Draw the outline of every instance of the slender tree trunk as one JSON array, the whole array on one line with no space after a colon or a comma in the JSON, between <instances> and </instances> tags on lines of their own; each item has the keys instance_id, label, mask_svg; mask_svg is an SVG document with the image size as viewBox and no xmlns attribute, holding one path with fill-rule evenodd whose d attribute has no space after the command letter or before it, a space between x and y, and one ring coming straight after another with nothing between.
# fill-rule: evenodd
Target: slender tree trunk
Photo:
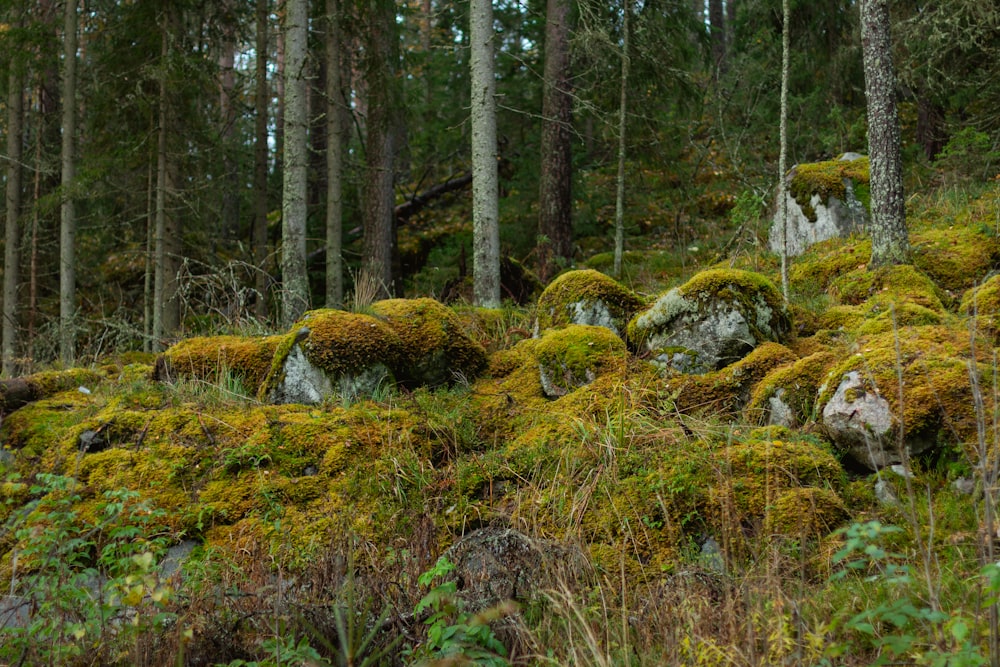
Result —
<instances>
[{"instance_id":1,"label":"slender tree trunk","mask_svg":"<svg viewBox=\"0 0 1000 667\"><path fill-rule=\"evenodd\" d=\"M716 75L725 71L726 45L726 31L724 13L723 0L709 0L709 20L711 32L711 45L712 63Z\"/></svg>"},{"instance_id":2,"label":"slender tree trunk","mask_svg":"<svg viewBox=\"0 0 1000 667\"><path fill-rule=\"evenodd\" d=\"M155 213L154 254L153 320L152 343L153 351L162 351L166 330L165 318L167 295L167 238L167 167L168 101L168 88L166 71L160 71L158 98L157 158L157 171ZM161 50L162 70L166 68L166 62L169 52L167 28L164 26L162 37Z\"/></svg>"},{"instance_id":3,"label":"slender tree trunk","mask_svg":"<svg viewBox=\"0 0 1000 667\"><path fill-rule=\"evenodd\" d=\"M474 231L473 256L474 298L476 304L485 307L498 307L501 303L499 242L497 143L494 52L494 36L492 0L473 0L470 7L471 47L471 112L473 180L473 225Z\"/></svg>"},{"instance_id":4,"label":"slender tree trunk","mask_svg":"<svg viewBox=\"0 0 1000 667\"><path fill-rule=\"evenodd\" d=\"M269 0L256 0L256 56L255 73L256 79L255 100L254 189L254 218L252 238L253 259L256 270L256 314L259 319L266 319L268 315L267 297L268 289L267 257L268 253L268 120L269 92L267 64Z\"/></svg>"},{"instance_id":5,"label":"slender tree trunk","mask_svg":"<svg viewBox=\"0 0 1000 667\"><path fill-rule=\"evenodd\" d=\"M623 4L623 35L621 61L621 85L620 89L618 163L616 195L615 236L613 274L616 279L621 278L624 249L624 206L625 184L626 146L627 114L627 90L630 60L629 49L629 40L631 5L631 0L626 0Z\"/></svg>"},{"instance_id":6,"label":"slender tree trunk","mask_svg":"<svg viewBox=\"0 0 1000 667\"><path fill-rule=\"evenodd\" d=\"M221 213L223 238L228 239L237 238L239 227L239 177L233 141L237 117L235 101L235 52L236 26L232 18L224 24L219 59L219 72L220 132L223 160L222 207ZM231 0L225 0L225 14L232 12Z\"/></svg>"},{"instance_id":7,"label":"slender tree trunk","mask_svg":"<svg viewBox=\"0 0 1000 667\"><path fill-rule=\"evenodd\" d=\"M781 276L782 290L785 301L789 301L788 248L788 227L787 222L788 206L786 190L787 158L787 131L789 70L790 60L790 9L789 0L783 0L782 61L780 104L779 139L779 166L777 199L780 212L782 241L781 264Z\"/></svg>"},{"instance_id":8,"label":"slender tree trunk","mask_svg":"<svg viewBox=\"0 0 1000 667\"><path fill-rule=\"evenodd\" d=\"M153 296L156 213L155 205L157 192L156 149L151 147L147 168L146 234L144 260L143 311L143 352L152 352L154 300ZM152 118L149 123L152 127Z\"/></svg>"},{"instance_id":9,"label":"slender tree trunk","mask_svg":"<svg viewBox=\"0 0 1000 667\"><path fill-rule=\"evenodd\" d=\"M343 209L343 136L346 132L341 109L343 102L341 67L341 42L339 0L326 0L327 23L326 64L327 68L326 91L326 119L327 141L326 166L327 174L326 209L326 307L339 308L343 303L342 213Z\"/></svg>"},{"instance_id":10,"label":"slender tree trunk","mask_svg":"<svg viewBox=\"0 0 1000 667\"><path fill-rule=\"evenodd\" d=\"M539 199L539 254L540 276L545 282L554 276L560 264L567 263L572 259L572 213L571 116L572 104L569 79L569 0L547 0L543 81L540 194Z\"/></svg>"},{"instance_id":11,"label":"slender tree trunk","mask_svg":"<svg viewBox=\"0 0 1000 667\"><path fill-rule=\"evenodd\" d=\"M23 93L24 81L23 73L18 66L12 65L8 75L6 159L7 157L5 200L6 207L2 325L2 374L9 377L17 374L18 340L18 289L20 254L20 241L21 183L23 151L24 125Z\"/></svg>"},{"instance_id":12,"label":"slender tree trunk","mask_svg":"<svg viewBox=\"0 0 1000 667\"><path fill-rule=\"evenodd\" d=\"M868 128L871 192L871 225L872 253L869 269L890 264L901 264L908 262L909 246L905 218L905 205L902 176L900 130L895 98L896 92L896 80L891 58L890 20L887 0L861 0L860 7L862 41L868 115Z\"/></svg>"},{"instance_id":13,"label":"slender tree trunk","mask_svg":"<svg viewBox=\"0 0 1000 667\"><path fill-rule=\"evenodd\" d=\"M30 236L29 280L27 336L27 358L29 367L33 364L35 356L35 326L37 314L38 280L38 255L40 224L38 203L41 197L42 163L42 146L44 139L45 120L42 114L37 114L33 188L33 200ZM40 84L38 89L39 99L43 94L43 84Z\"/></svg>"},{"instance_id":14,"label":"slender tree trunk","mask_svg":"<svg viewBox=\"0 0 1000 667\"><path fill-rule=\"evenodd\" d=\"M61 162L62 172L61 187L62 193L60 235L60 359L65 366L73 365L75 357L75 318L76 314L75 275L76 269L75 252L76 222L74 185L75 175L76 96L77 31L77 0L66 0L65 11L63 79L62 88L62 149Z\"/></svg>"},{"instance_id":15,"label":"slender tree trunk","mask_svg":"<svg viewBox=\"0 0 1000 667\"><path fill-rule=\"evenodd\" d=\"M395 4L390 0L371 0L368 12L370 23L364 37L366 54L364 68L366 73L367 95L367 115L366 182L364 188L362 280L373 286L376 297L389 297L393 289L392 265L395 248L394 187L394 162L395 154L393 116L395 107L394 81L397 51L395 17Z\"/></svg>"},{"instance_id":16,"label":"slender tree trunk","mask_svg":"<svg viewBox=\"0 0 1000 667\"><path fill-rule=\"evenodd\" d=\"M282 281L281 320L284 327L291 327L309 307L309 288L306 267L307 168L308 164L307 130L308 124L306 65L308 30L307 0L286 0L283 32L285 40L285 142L283 158L282 253Z\"/></svg>"}]
</instances>

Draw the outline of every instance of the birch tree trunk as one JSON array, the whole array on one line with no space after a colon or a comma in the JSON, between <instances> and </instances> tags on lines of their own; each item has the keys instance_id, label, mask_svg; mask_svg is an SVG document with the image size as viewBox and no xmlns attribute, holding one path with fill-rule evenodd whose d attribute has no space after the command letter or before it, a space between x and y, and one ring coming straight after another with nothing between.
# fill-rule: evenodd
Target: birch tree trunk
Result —
<instances>
[{"instance_id":1,"label":"birch tree trunk","mask_svg":"<svg viewBox=\"0 0 1000 667\"><path fill-rule=\"evenodd\" d=\"M285 4L284 30L285 48L285 142L283 158L282 243L282 276L281 323L286 328L294 324L309 306L309 289L306 267L307 169L308 162L307 137L308 118L306 68L308 29L307 0L287 0Z\"/></svg>"},{"instance_id":2,"label":"birch tree trunk","mask_svg":"<svg viewBox=\"0 0 1000 667\"><path fill-rule=\"evenodd\" d=\"M60 359L65 366L72 366L75 356L75 318L76 312L75 279L76 264L75 257L76 218L73 188L75 177L77 24L77 0L66 0L64 22L64 52L62 92L62 109L61 188L62 192L60 236Z\"/></svg>"},{"instance_id":3,"label":"birch tree trunk","mask_svg":"<svg viewBox=\"0 0 1000 667\"><path fill-rule=\"evenodd\" d=\"M909 247L905 218L905 206L902 175L900 129L895 98L896 82L891 56L890 20L887 0L860 0L861 30L867 104L871 199L871 225L872 253L869 268L908 262Z\"/></svg>"},{"instance_id":4,"label":"birch tree trunk","mask_svg":"<svg viewBox=\"0 0 1000 667\"><path fill-rule=\"evenodd\" d=\"M327 181L326 206L326 307L339 308L343 303L343 266L342 243L343 189L343 138L347 130L342 124L343 116L341 109L343 102L341 64L341 41L339 5L338 0L327 0L326 6L327 20L326 63L327 70L326 87L326 123L327 145L326 159Z\"/></svg>"},{"instance_id":5,"label":"birch tree trunk","mask_svg":"<svg viewBox=\"0 0 1000 667\"><path fill-rule=\"evenodd\" d=\"M6 174L5 204L6 208L2 324L2 372L4 376L11 377L17 374L18 338L18 289L20 254L20 224L22 176L24 125L23 93L24 79L22 69L12 64L8 77L6 154L7 159Z\"/></svg>"},{"instance_id":6,"label":"birch tree trunk","mask_svg":"<svg viewBox=\"0 0 1000 667\"><path fill-rule=\"evenodd\" d=\"M569 0L547 0L544 54L540 189L539 204L539 254L540 276L543 282L548 281L558 270L560 260L567 262L572 258L571 127L572 100L570 94L569 69Z\"/></svg>"},{"instance_id":7,"label":"birch tree trunk","mask_svg":"<svg viewBox=\"0 0 1000 667\"><path fill-rule=\"evenodd\" d=\"M494 37L492 0L472 0L470 11L471 45L471 97L473 221L474 232L473 253L474 302L480 306L494 308L500 305L500 278L496 107L494 65Z\"/></svg>"},{"instance_id":8,"label":"birch tree trunk","mask_svg":"<svg viewBox=\"0 0 1000 667\"><path fill-rule=\"evenodd\" d=\"M621 66L621 85L620 92L619 125L618 165L616 195L615 234L613 276L617 279L621 278L624 249L624 205L625 183L626 143L627 115L627 90L630 60L629 51L629 39L631 4L631 0L626 0L623 4L623 32Z\"/></svg>"},{"instance_id":9,"label":"birch tree trunk","mask_svg":"<svg viewBox=\"0 0 1000 667\"><path fill-rule=\"evenodd\" d=\"M259 319L266 319L268 315L267 295L268 291L268 276L266 263L268 251L268 118L269 92L267 62L269 1L265 0L256 0L255 126L254 143L254 218L252 236L253 259L256 272L255 288L257 293L255 307L256 314Z\"/></svg>"}]
</instances>

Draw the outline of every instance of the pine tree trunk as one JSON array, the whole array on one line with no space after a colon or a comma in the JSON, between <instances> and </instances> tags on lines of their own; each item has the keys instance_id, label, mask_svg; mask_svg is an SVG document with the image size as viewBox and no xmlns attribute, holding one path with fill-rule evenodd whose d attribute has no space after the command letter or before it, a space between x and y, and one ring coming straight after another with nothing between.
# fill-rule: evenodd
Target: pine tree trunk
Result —
<instances>
[{"instance_id":1,"label":"pine tree trunk","mask_svg":"<svg viewBox=\"0 0 1000 667\"><path fill-rule=\"evenodd\" d=\"M567 263L572 259L572 211L571 118L572 102L569 79L569 0L547 0L543 81L543 95L539 213L539 234L541 238L538 250L541 280L547 281L557 273L559 265Z\"/></svg>"},{"instance_id":2,"label":"pine tree trunk","mask_svg":"<svg viewBox=\"0 0 1000 667\"><path fill-rule=\"evenodd\" d=\"M2 374L10 378L17 373L18 339L18 289L20 254L20 236L21 186L24 128L23 90L24 82L23 74L17 66L11 66L8 76L7 116L7 131L6 152L7 156L5 200L6 208L2 324Z\"/></svg>"},{"instance_id":3,"label":"pine tree trunk","mask_svg":"<svg viewBox=\"0 0 1000 667\"><path fill-rule=\"evenodd\" d=\"M385 298L392 294L393 284L392 268L395 241L394 194L394 139L393 114L395 110L393 84L396 50L395 4L389 0L374 0L368 14L370 22L363 38L366 47L365 66L367 89L367 122L366 177L363 194L363 225L364 229L362 271L362 281L373 288L374 297Z\"/></svg>"},{"instance_id":4,"label":"pine tree trunk","mask_svg":"<svg viewBox=\"0 0 1000 667\"><path fill-rule=\"evenodd\" d=\"M494 61L494 34L492 0L473 0L470 7L471 65L471 112L473 180L473 224L474 230L473 255L474 299L477 305L493 308L500 306L500 268L499 245L497 143Z\"/></svg>"},{"instance_id":5,"label":"pine tree trunk","mask_svg":"<svg viewBox=\"0 0 1000 667\"><path fill-rule=\"evenodd\" d=\"M233 20L227 20L224 25L219 58L219 72L220 134L223 159L223 169L221 217L223 238L228 240L236 238L239 227L239 177L235 155L237 147L233 145L234 132L236 127L237 117L235 98L235 52L236 26ZM232 0L225 0L223 11L228 15L233 11Z\"/></svg>"},{"instance_id":6,"label":"pine tree trunk","mask_svg":"<svg viewBox=\"0 0 1000 667\"><path fill-rule=\"evenodd\" d=\"M66 0L65 9L64 48L62 94L62 148L61 162L62 172L61 185L62 191L60 237L60 359L65 366L71 366L75 358L75 319L76 311L75 278L76 267L75 254L76 220L74 193L75 167L77 27L77 0Z\"/></svg>"},{"instance_id":7,"label":"pine tree trunk","mask_svg":"<svg viewBox=\"0 0 1000 667\"><path fill-rule=\"evenodd\" d=\"M905 220L905 206L902 176L900 130L895 98L896 82L891 57L890 26L889 12L887 0L861 0L860 5L861 28L867 103L871 198L871 225L872 253L869 269L885 265L907 263L909 246Z\"/></svg>"},{"instance_id":8,"label":"pine tree trunk","mask_svg":"<svg viewBox=\"0 0 1000 667\"><path fill-rule=\"evenodd\" d=\"M306 267L307 168L308 162L307 130L308 124L306 65L308 30L307 0L287 0L284 29L285 41L285 142L283 160L282 245L282 279L281 320L284 327L289 327L297 321L309 306L309 289Z\"/></svg>"},{"instance_id":9,"label":"pine tree trunk","mask_svg":"<svg viewBox=\"0 0 1000 667\"><path fill-rule=\"evenodd\" d=\"M788 207L786 189L787 155L788 151L787 140L788 92L790 57L790 7L789 0L783 0L781 93L780 94L779 149L779 158L777 202L780 212L782 242L781 261L781 280L784 299L788 302L790 290L788 268L788 227L787 223Z\"/></svg>"},{"instance_id":10,"label":"pine tree trunk","mask_svg":"<svg viewBox=\"0 0 1000 667\"><path fill-rule=\"evenodd\" d=\"M268 0L256 0L256 65L254 159L254 218L252 236L253 260L256 271L255 287L257 292L255 307L257 317L262 320L268 317L267 293L268 289L267 257L268 252L268 126L269 89L267 76L268 24L269 4Z\"/></svg>"},{"instance_id":11,"label":"pine tree trunk","mask_svg":"<svg viewBox=\"0 0 1000 667\"><path fill-rule=\"evenodd\" d=\"M629 39L631 4L631 0L625 0L623 8L623 23L622 32L623 36L621 62L621 77L619 119L618 170L617 175L614 254L613 275L616 279L620 279L622 271L625 232L624 221L625 174L626 154L627 104L627 90L630 60L629 51Z\"/></svg>"},{"instance_id":12,"label":"pine tree trunk","mask_svg":"<svg viewBox=\"0 0 1000 667\"><path fill-rule=\"evenodd\" d=\"M161 70L158 95L157 166L154 237L154 266L152 348L155 353L164 349L164 339L167 328L165 320L167 295L167 209L167 167L168 105L168 89L166 72ZM161 56L164 66L169 53L168 49L169 39L166 26L164 26L161 48Z\"/></svg>"},{"instance_id":13,"label":"pine tree trunk","mask_svg":"<svg viewBox=\"0 0 1000 667\"><path fill-rule=\"evenodd\" d=\"M326 307L339 309L343 304L343 266L342 243L343 187L343 139L346 129L343 125L343 115L341 111L343 104L341 65L341 36L340 25L341 19L338 0L326 0L327 23L326 64L327 69L326 90L326 121L327 143L326 165L327 175L326 210Z\"/></svg>"},{"instance_id":14,"label":"pine tree trunk","mask_svg":"<svg viewBox=\"0 0 1000 667\"><path fill-rule=\"evenodd\" d=\"M709 0L709 21L711 32L711 44L712 62L716 75L725 71L726 47L726 40L725 15L722 0Z\"/></svg>"}]
</instances>

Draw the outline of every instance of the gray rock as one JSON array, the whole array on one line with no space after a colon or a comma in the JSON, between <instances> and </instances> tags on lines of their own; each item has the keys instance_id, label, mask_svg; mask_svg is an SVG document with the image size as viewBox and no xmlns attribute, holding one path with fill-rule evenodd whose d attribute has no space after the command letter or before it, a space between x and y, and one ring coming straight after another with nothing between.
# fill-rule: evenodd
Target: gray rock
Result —
<instances>
[{"instance_id":1,"label":"gray rock","mask_svg":"<svg viewBox=\"0 0 1000 667\"><path fill-rule=\"evenodd\" d=\"M849 236L857 233L868 227L869 215L864 205L857 197L855 191L855 183L849 178L844 178L845 196L844 201L837 197L829 196L825 202L820 194L813 194L809 203L815 212L816 220L810 220L790 192L790 185L795 175L797 166L789 172L786 181L786 187L788 238L787 253L791 256L801 255L813 244L832 238ZM781 223L781 211L777 210L774 215L769 242L770 249L776 253L781 253L784 240L784 236ZM846 153L838 159L844 161L850 161L863 157L856 153Z\"/></svg>"},{"instance_id":2,"label":"gray rock","mask_svg":"<svg viewBox=\"0 0 1000 667\"><path fill-rule=\"evenodd\" d=\"M898 499L892 485L879 477L874 486L874 493L878 502L884 506L893 506L898 505Z\"/></svg>"},{"instance_id":3,"label":"gray rock","mask_svg":"<svg viewBox=\"0 0 1000 667\"><path fill-rule=\"evenodd\" d=\"M101 434L93 430L88 429L82 432L78 438L78 447L81 452L92 453L99 452L106 448L107 443Z\"/></svg>"},{"instance_id":4,"label":"gray rock","mask_svg":"<svg viewBox=\"0 0 1000 667\"><path fill-rule=\"evenodd\" d=\"M785 388L779 388L775 392L768 400L768 425L772 425L783 426L789 428L797 427L794 411L784 400Z\"/></svg>"},{"instance_id":5,"label":"gray rock","mask_svg":"<svg viewBox=\"0 0 1000 667\"><path fill-rule=\"evenodd\" d=\"M353 399L362 395L372 395L381 387L387 383L392 383L392 373L385 364L375 363L355 374L344 373L332 378L327 372L310 362L300 346L297 342L289 352L283 367L283 377L269 396L270 403L287 403L318 404L326 397L336 394L344 398Z\"/></svg>"},{"instance_id":6,"label":"gray rock","mask_svg":"<svg viewBox=\"0 0 1000 667\"><path fill-rule=\"evenodd\" d=\"M962 495L971 495L975 492L976 486L976 481L971 478L960 478L952 481L952 486L956 491L958 493Z\"/></svg>"},{"instance_id":7,"label":"gray rock","mask_svg":"<svg viewBox=\"0 0 1000 667\"><path fill-rule=\"evenodd\" d=\"M699 558L700 564L708 571L720 574L724 574L726 569L724 557L720 545L714 538L710 536L706 539L701 548Z\"/></svg>"}]
</instances>

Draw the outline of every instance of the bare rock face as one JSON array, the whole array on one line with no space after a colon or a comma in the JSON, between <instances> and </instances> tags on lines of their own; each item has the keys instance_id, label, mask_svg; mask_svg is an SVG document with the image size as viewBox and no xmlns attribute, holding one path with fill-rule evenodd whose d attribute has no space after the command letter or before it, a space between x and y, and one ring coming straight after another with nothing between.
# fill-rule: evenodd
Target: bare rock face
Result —
<instances>
[{"instance_id":1,"label":"bare rock face","mask_svg":"<svg viewBox=\"0 0 1000 667\"><path fill-rule=\"evenodd\" d=\"M556 587L560 582L570 586L589 577L589 564L584 554L578 548L546 540L537 540L511 529L485 528L466 535L445 552L444 557L456 567L449 576L456 580L459 593L472 609L483 609L508 600L525 601L535 599L543 589Z\"/></svg>"},{"instance_id":2,"label":"bare rock face","mask_svg":"<svg viewBox=\"0 0 1000 667\"><path fill-rule=\"evenodd\" d=\"M833 396L823 409L822 419L825 430L838 447L846 451L856 460L876 469L898 462L900 457L893 450L892 436L893 416L888 401L867 385L858 371L851 371L843 376Z\"/></svg>"},{"instance_id":3,"label":"bare rock face","mask_svg":"<svg viewBox=\"0 0 1000 667\"><path fill-rule=\"evenodd\" d=\"M845 237L859 232L867 226L869 218L866 202L868 198L868 158L855 153L845 153L836 160L825 162L797 165L786 176L787 224L787 251L790 256L802 255L811 245L830 238ZM779 207L774 216L769 242L770 250L780 254L785 243Z\"/></svg>"},{"instance_id":4,"label":"bare rock face","mask_svg":"<svg viewBox=\"0 0 1000 667\"><path fill-rule=\"evenodd\" d=\"M764 277L754 273L736 270L708 270L695 275L691 280L659 297L651 307L634 318L628 326L628 340L635 347L650 354L652 362L662 368L689 374L701 374L720 369L743 358L764 341L785 342L791 330L791 323L780 294L773 284Z\"/></svg>"}]
</instances>

